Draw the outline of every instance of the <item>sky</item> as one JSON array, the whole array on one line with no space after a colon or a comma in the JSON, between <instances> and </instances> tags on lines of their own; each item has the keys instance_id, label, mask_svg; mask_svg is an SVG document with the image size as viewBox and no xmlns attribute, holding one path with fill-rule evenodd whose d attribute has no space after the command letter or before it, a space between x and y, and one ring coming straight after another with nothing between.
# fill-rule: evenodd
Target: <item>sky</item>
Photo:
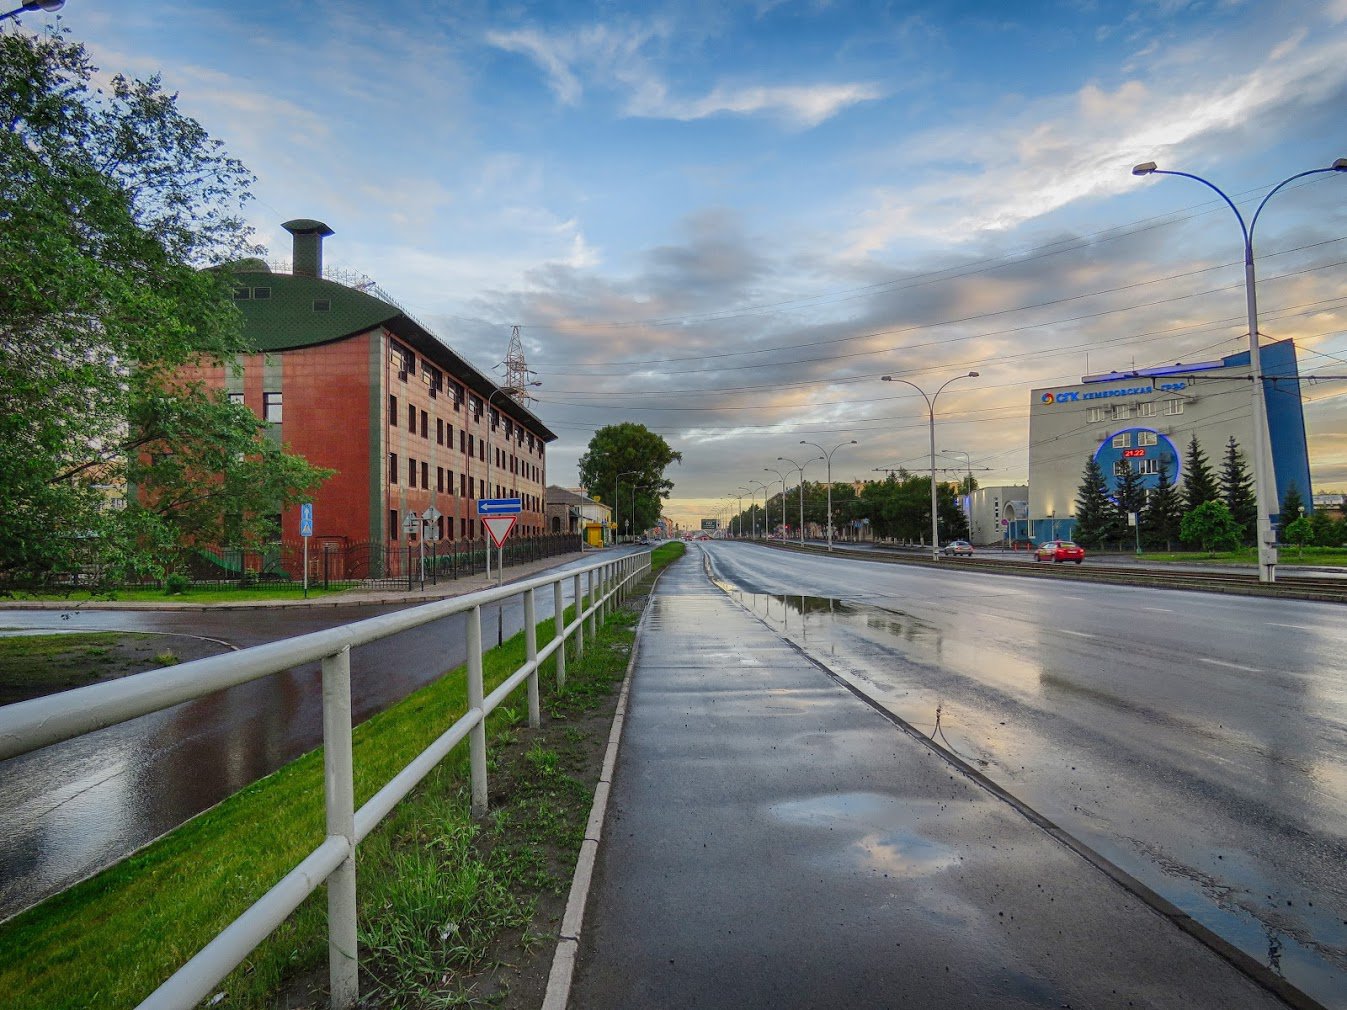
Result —
<instances>
[{"instance_id":1,"label":"sky","mask_svg":"<svg viewBox=\"0 0 1347 1010\"><path fill-rule=\"evenodd\" d=\"M749 500L731 495L753 482L825 478L816 443L831 451L833 480L873 479L889 468L924 469L929 452L927 401L891 373L930 393L960 374L935 403L939 467L971 468L983 486L1027 480L1030 389L1077 382L1086 373L1213 358L1247 348L1240 222L1214 192L1189 179L1130 174L1141 161L1207 177L1248 216L1282 179L1347 156L1347 0L970 2L528 3L199 0L132 4L69 0L60 18L106 73L159 74L182 107L257 175L248 220L276 260L290 256L283 220L314 217L329 224L325 263L366 274L481 370L498 376L515 324L539 386L533 409L560 437L549 448L548 483L575 486L576 464L596 427L633 420L661 434L681 456L666 513L686 526ZM1327 173L1290 185L1269 202L1255 232L1261 333L1298 340L1303 374L1347 376L1347 175ZM1347 491L1347 381L1322 377L1303 386L1314 491Z\"/></svg>"}]
</instances>

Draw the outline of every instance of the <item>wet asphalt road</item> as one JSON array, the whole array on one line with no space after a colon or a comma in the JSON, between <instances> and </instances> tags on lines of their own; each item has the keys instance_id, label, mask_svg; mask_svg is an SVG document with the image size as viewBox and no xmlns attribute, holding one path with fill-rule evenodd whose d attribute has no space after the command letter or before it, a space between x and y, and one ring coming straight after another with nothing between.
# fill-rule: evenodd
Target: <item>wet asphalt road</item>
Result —
<instances>
[{"instance_id":1,"label":"wet asphalt road","mask_svg":"<svg viewBox=\"0 0 1347 1010\"><path fill-rule=\"evenodd\" d=\"M321 673L316 663L230 689L0 763L0 918L8 917L112 863L321 743ZM395 605L213 611L49 610L0 612L0 629L101 630L146 631L211 638L241 649L379 615ZM352 650L351 666L354 718L358 724L465 660L464 618L461 614ZM522 627L522 604L508 601L503 612L503 634L507 638ZM497 638L497 606L483 608L483 638L489 645ZM553 616L551 591L537 595L538 620ZM587 555L557 570L591 563L596 558Z\"/></svg>"},{"instance_id":2,"label":"wet asphalt road","mask_svg":"<svg viewBox=\"0 0 1347 1010\"><path fill-rule=\"evenodd\" d=\"M778 552L748 544L714 542L700 545L733 595L854 686L924 732L935 734L987 775L1223 936L1331 1008L1347 1005L1347 613L1336 605L1028 579L943 569L939 572Z\"/></svg>"},{"instance_id":3,"label":"wet asphalt road","mask_svg":"<svg viewBox=\"0 0 1347 1010\"><path fill-rule=\"evenodd\" d=\"M732 1008L739 1010L969 1008L1031 1008L1272 1010L1283 1003L1050 834L881 715L710 583L695 551L666 572L645 614L587 906L574 949L575 971L566 1005L581 1010Z\"/></svg>"}]
</instances>

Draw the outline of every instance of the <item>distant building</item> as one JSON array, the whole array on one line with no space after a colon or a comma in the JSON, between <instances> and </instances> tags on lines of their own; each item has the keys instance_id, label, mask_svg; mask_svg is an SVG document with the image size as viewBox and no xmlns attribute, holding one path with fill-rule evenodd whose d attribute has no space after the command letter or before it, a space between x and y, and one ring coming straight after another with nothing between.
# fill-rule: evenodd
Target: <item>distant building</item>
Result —
<instances>
[{"instance_id":1,"label":"distant building","mask_svg":"<svg viewBox=\"0 0 1347 1010\"><path fill-rule=\"evenodd\" d=\"M1216 472L1233 435L1253 472L1253 430L1248 351L1210 361L1084 376L1078 384L1036 389L1031 392L1029 439L1029 518L1036 538L1047 539L1049 523L1061 538L1073 535L1075 501L1087 459L1095 458L1112 490L1121 466L1139 473L1146 487L1154 487L1162 462L1173 482L1182 487L1184 454L1194 435ZM1260 348L1277 502L1293 484L1307 500L1311 484L1296 353L1294 342L1285 339Z\"/></svg>"},{"instance_id":2,"label":"distant building","mask_svg":"<svg viewBox=\"0 0 1347 1010\"><path fill-rule=\"evenodd\" d=\"M1022 501L1028 497L1028 487L1024 485L1009 486L979 487L968 498L968 514L971 543L981 546L995 544L1008 540L1012 515L1010 503L1014 501Z\"/></svg>"},{"instance_id":3,"label":"distant building","mask_svg":"<svg viewBox=\"0 0 1347 1010\"><path fill-rule=\"evenodd\" d=\"M546 490L546 528L549 533L566 533L582 535L584 544L593 547L603 546L607 541L611 523L611 511L609 507L594 500L584 493L583 489L569 489L550 485Z\"/></svg>"},{"instance_id":4,"label":"distant building","mask_svg":"<svg viewBox=\"0 0 1347 1010\"><path fill-rule=\"evenodd\" d=\"M485 532L475 512L480 498L520 497L522 505L514 536L544 532L545 448L556 436L528 408L518 403L365 278L341 284L323 272L322 242L333 231L321 222L297 218L283 225L293 235L293 266L289 273L272 270L259 261L248 261L237 275L234 298L245 319L245 335L258 352L239 356L226 366L194 368L189 373L246 405L269 423L272 436L315 465L336 470L313 498L315 546L373 543L392 548L420 536L403 531L407 516L434 508L440 541L484 538ZM298 508L278 515L283 538L300 536Z\"/></svg>"}]
</instances>

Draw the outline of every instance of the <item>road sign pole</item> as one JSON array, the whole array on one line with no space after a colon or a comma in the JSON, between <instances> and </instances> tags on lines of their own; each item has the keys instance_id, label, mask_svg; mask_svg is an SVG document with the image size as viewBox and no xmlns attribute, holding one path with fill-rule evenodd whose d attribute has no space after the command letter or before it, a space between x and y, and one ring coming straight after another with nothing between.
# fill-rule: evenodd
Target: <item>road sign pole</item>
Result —
<instances>
[{"instance_id":1,"label":"road sign pole","mask_svg":"<svg viewBox=\"0 0 1347 1010\"><path fill-rule=\"evenodd\" d=\"M309 539L306 535L303 539L303 598L307 600L308 586L308 551Z\"/></svg>"}]
</instances>

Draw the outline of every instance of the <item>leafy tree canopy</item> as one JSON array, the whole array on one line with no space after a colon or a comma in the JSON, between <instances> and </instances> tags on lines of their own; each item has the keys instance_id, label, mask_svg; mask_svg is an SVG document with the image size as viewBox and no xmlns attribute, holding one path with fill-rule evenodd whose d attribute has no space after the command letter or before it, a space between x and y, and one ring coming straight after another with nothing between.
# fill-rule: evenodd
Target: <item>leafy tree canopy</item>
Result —
<instances>
[{"instance_id":1,"label":"leafy tree canopy","mask_svg":"<svg viewBox=\"0 0 1347 1010\"><path fill-rule=\"evenodd\" d=\"M1223 501L1215 500L1206 502L1189 512L1183 517L1180 534L1183 541L1199 544L1202 549L1212 553L1218 550L1232 550L1240 546L1242 530Z\"/></svg>"},{"instance_id":2,"label":"leafy tree canopy","mask_svg":"<svg viewBox=\"0 0 1347 1010\"><path fill-rule=\"evenodd\" d=\"M682 454L674 451L662 437L638 423L624 422L597 430L579 461L579 480L589 493L611 508L616 504L616 515L623 534L628 531L626 518L634 518L629 528L632 533L653 526L660 516L662 502L672 490L674 483L663 475L670 463L681 462ZM636 513L632 517L633 499Z\"/></svg>"},{"instance_id":3,"label":"leafy tree canopy","mask_svg":"<svg viewBox=\"0 0 1347 1010\"><path fill-rule=\"evenodd\" d=\"M261 532L251 512L276 513L318 482L325 474L278 450L256 417L176 378L182 366L246 351L227 270L214 268L254 251L240 213L252 176L197 124L182 114L156 78L140 82L117 75L102 89L84 48L57 31L41 35L0 32L0 488L0 573L43 577L85 561L91 546L125 572L159 572L188 539L218 544L228 516L241 514L240 536ZM194 462L169 472L155 464L169 456ZM108 508L112 499L124 499L125 509Z\"/></svg>"}]
</instances>

